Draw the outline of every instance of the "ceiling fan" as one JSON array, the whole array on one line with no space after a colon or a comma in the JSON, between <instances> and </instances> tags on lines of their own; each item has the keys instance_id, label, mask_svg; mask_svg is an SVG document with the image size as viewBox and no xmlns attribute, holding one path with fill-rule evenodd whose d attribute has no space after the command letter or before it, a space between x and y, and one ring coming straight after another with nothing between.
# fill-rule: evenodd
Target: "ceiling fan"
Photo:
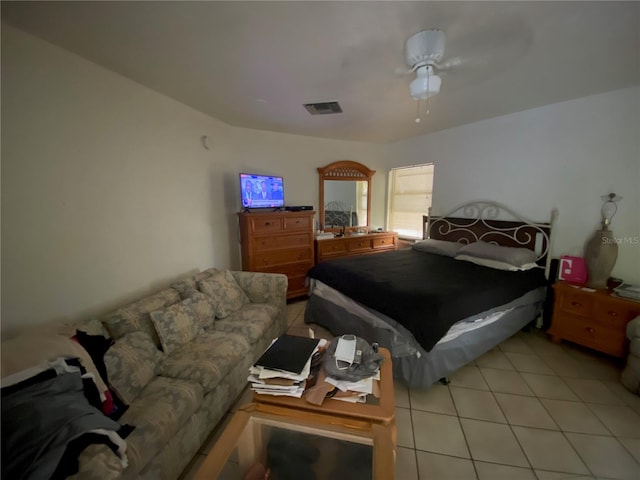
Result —
<instances>
[{"instance_id":1,"label":"ceiling fan","mask_svg":"<svg viewBox=\"0 0 640 480\"><path fill-rule=\"evenodd\" d=\"M438 73L456 64L455 59L442 63L445 49L445 36L443 31L435 29L430 29L419 32L407 39L405 48L406 62L410 69L400 73L408 74L415 72L416 77L410 84L410 94L418 103L418 110L415 122L420 124L420 100L427 100L440 92L442 80ZM428 103L426 113L429 114Z\"/></svg>"},{"instance_id":2,"label":"ceiling fan","mask_svg":"<svg viewBox=\"0 0 640 480\"><path fill-rule=\"evenodd\" d=\"M406 42L405 54L407 63L410 68L406 73L416 72L416 78L410 83L410 93L413 98L417 100L425 100L434 95L439 93L441 85L441 77L435 73L442 68L439 63L444 56L445 42L444 32L434 29L422 31L410 37Z\"/></svg>"}]
</instances>

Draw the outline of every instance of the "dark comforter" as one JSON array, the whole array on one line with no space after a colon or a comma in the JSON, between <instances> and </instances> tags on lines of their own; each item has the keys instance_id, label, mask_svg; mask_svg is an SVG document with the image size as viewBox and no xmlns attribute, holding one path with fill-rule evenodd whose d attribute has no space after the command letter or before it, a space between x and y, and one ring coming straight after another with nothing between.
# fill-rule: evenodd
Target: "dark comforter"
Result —
<instances>
[{"instance_id":1,"label":"dark comforter","mask_svg":"<svg viewBox=\"0 0 640 480\"><path fill-rule=\"evenodd\" d=\"M359 303L374 309L394 319L410 331L425 350L429 351L455 322L509 302L538 287L546 285L543 269L514 272L499 270L480 266L448 257L407 249L387 253L343 258L320 263L311 269L307 275L343 293Z\"/></svg>"}]
</instances>

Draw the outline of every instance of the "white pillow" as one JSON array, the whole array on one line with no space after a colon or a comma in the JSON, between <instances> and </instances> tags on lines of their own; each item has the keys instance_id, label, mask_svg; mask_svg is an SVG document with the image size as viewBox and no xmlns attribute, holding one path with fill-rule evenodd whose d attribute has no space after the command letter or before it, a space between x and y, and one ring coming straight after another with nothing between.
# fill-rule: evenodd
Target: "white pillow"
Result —
<instances>
[{"instance_id":1,"label":"white pillow","mask_svg":"<svg viewBox=\"0 0 640 480\"><path fill-rule=\"evenodd\" d=\"M522 265L518 267L510 264L506 262L495 260L480 258L469 255L461 254L455 255L455 260L461 260L470 262L479 265L491 268L509 271L521 271L528 270L539 266L535 263L530 263Z\"/></svg>"},{"instance_id":2,"label":"white pillow","mask_svg":"<svg viewBox=\"0 0 640 480\"><path fill-rule=\"evenodd\" d=\"M517 270L521 270L530 264L535 264L537 257L536 253L526 248L502 246L481 241L479 241L468 245L464 245L458 252L456 256L464 255L481 259L493 260L514 266Z\"/></svg>"},{"instance_id":3,"label":"white pillow","mask_svg":"<svg viewBox=\"0 0 640 480\"><path fill-rule=\"evenodd\" d=\"M432 253L445 256L454 257L463 245L464 244L454 242L432 239L424 239L426 240L417 241L411 246L415 250L422 251L428 253Z\"/></svg>"}]
</instances>

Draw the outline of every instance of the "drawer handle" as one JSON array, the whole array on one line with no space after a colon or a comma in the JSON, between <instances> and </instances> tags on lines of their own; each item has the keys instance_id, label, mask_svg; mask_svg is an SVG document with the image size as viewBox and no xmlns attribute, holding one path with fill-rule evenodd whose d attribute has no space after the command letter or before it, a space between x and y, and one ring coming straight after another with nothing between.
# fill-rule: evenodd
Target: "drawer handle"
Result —
<instances>
[{"instance_id":1,"label":"drawer handle","mask_svg":"<svg viewBox=\"0 0 640 480\"><path fill-rule=\"evenodd\" d=\"M271 222L265 222L265 226L270 226L271 224Z\"/></svg>"},{"instance_id":2,"label":"drawer handle","mask_svg":"<svg viewBox=\"0 0 640 480\"><path fill-rule=\"evenodd\" d=\"M608 314L611 316L616 317L618 315L617 312L613 311L608 311Z\"/></svg>"},{"instance_id":3,"label":"drawer handle","mask_svg":"<svg viewBox=\"0 0 640 480\"><path fill-rule=\"evenodd\" d=\"M587 329L586 327L587 332L591 333L592 335L595 331L592 327L588 327Z\"/></svg>"},{"instance_id":4,"label":"drawer handle","mask_svg":"<svg viewBox=\"0 0 640 480\"><path fill-rule=\"evenodd\" d=\"M583 305L579 302L573 301L571 303L572 306L576 307L580 307Z\"/></svg>"}]
</instances>

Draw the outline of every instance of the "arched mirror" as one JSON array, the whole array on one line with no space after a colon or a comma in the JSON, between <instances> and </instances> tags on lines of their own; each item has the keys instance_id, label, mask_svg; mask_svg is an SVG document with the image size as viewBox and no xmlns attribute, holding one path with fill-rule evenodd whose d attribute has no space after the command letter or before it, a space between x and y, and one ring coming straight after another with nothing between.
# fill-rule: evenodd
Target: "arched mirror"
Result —
<instances>
[{"instance_id":1,"label":"arched mirror","mask_svg":"<svg viewBox=\"0 0 640 480\"><path fill-rule=\"evenodd\" d=\"M353 161L344 160L332 163L324 167L318 168L319 176L319 220L321 229L334 232L342 230L347 231L355 230L368 232L370 219L371 195L370 197L371 177L376 173L364 165Z\"/></svg>"}]
</instances>

